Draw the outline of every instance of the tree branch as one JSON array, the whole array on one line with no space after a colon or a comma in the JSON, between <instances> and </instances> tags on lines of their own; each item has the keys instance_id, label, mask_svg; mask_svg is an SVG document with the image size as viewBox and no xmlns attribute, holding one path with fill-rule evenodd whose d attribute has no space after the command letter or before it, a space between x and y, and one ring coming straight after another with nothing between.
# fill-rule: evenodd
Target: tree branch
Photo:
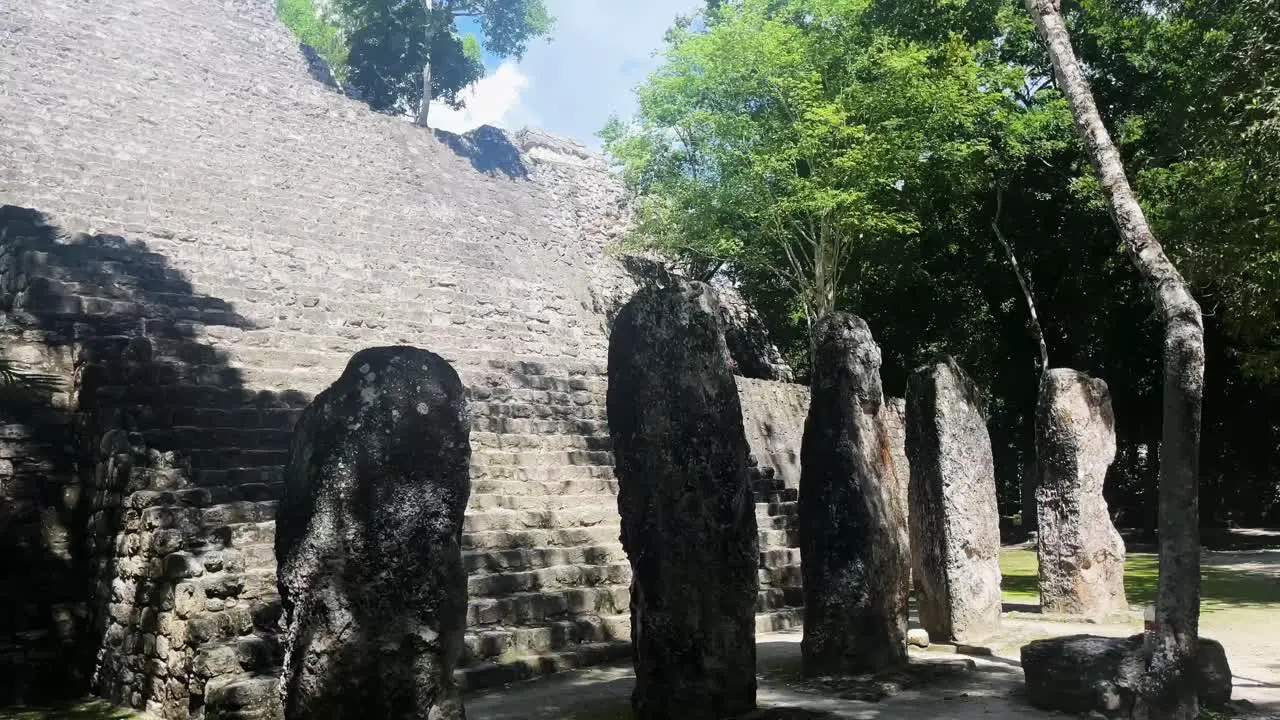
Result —
<instances>
[{"instance_id":1,"label":"tree branch","mask_svg":"<svg viewBox=\"0 0 1280 720\"><path fill-rule=\"evenodd\" d=\"M1002 212L1004 189L998 186L996 193L996 212L991 222L991 226L998 240L1003 246L1022 291L1028 307L1033 333L1038 343L1040 358L1041 376L1049 369L1049 357L1046 343L1032 294L1028 284L1019 266L1013 249L1000 228L1000 217Z\"/></svg>"}]
</instances>

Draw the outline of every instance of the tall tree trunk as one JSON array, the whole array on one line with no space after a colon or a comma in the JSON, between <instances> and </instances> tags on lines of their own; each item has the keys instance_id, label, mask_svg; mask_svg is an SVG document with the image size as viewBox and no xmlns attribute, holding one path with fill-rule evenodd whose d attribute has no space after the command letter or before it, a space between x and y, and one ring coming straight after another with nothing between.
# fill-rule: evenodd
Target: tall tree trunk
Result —
<instances>
[{"instance_id":1,"label":"tall tree trunk","mask_svg":"<svg viewBox=\"0 0 1280 720\"><path fill-rule=\"evenodd\" d=\"M424 28L425 36L424 40L425 44L424 52L426 59L423 66L423 91L415 121L417 125L424 128L428 127L428 117L429 109L432 98L432 65L430 52L435 31L434 12L434 0L422 0L426 19Z\"/></svg>"},{"instance_id":2,"label":"tall tree trunk","mask_svg":"<svg viewBox=\"0 0 1280 720\"><path fill-rule=\"evenodd\" d=\"M1191 720L1199 714L1194 679L1194 662L1198 639L1199 587L1198 471L1204 364L1202 313L1186 284L1153 235L1126 178L1121 159L1103 123L1075 54L1058 6L1054 0L1024 0L1047 48L1060 86L1069 103L1087 155L1093 165L1130 259L1151 289L1164 329L1163 421L1160 460L1159 516L1160 570L1157 615L1158 628L1150 646L1146 679L1140 693L1138 717L1167 720Z\"/></svg>"}]
</instances>

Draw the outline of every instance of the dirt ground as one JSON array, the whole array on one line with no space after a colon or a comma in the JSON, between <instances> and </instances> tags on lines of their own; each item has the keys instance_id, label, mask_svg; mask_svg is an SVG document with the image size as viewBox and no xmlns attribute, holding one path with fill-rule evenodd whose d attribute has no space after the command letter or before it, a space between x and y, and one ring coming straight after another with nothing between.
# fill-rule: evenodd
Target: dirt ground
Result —
<instances>
[{"instance_id":1,"label":"dirt ground","mask_svg":"<svg viewBox=\"0 0 1280 720\"><path fill-rule=\"evenodd\" d=\"M800 630L763 635L758 638L759 700L760 707L794 707L824 711L848 719L909 718L924 720L1011 720L1065 717L1031 708L1024 699L1019 647L1033 639L1079 633L1122 636L1141 630L1141 612L1135 611L1131 622L1103 624L1054 621L1028 611L1006 612L1001 633L980 647L934 646L928 650L911 652L921 662L944 662L961 656L973 660L974 669L904 691L877 702L846 699L815 692L798 682ZM468 717L477 720L626 720L633 675L627 663L571 672L478 694L467 699ZM1234 675L1233 708L1217 718L1280 719L1280 613L1274 603L1244 603L1237 607L1204 614L1201 633L1224 644ZM1276 598L1280 602L1280 550L1204 553L1203 564L1227 570L1263 574L1277 579Z\"/></svg>"}]
</instances>

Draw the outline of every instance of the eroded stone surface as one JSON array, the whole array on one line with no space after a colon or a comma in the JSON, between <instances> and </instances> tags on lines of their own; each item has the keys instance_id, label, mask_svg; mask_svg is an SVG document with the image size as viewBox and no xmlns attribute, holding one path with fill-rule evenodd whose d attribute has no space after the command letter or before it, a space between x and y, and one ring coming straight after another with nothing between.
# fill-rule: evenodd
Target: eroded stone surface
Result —
<instances>
[{"instance_id":1,"label":"eroded stone surface","mask_svg":"<svg viewBox=\"0 0 1280 720\"><path fill-rule=\"evenodd\" d=\"M906 450L906 399L886 397L881 408L881 417L888 441L888 458L886 480L890 485L895 503L895 523L905 528L909 528L910 505L909 500L910 465Z\"/></svg>"},{"instance_id":2,"label":"eroded stone surface","mask_svg":"<svg viewBox=\"0 0 1280 720\"><path fill-rule=\"evenodd\" d=\"M1042 382L1036 416L1036 442L1039 483L1036 494L1039 533L1037 541L1041 603L1044 612L1092 616L1123 615L1128 609L1123 582L1125 555L1124 543L1111 521L1103 491L1106 473L1116 451L1113 413L1107 383L1072 369L1050 369Z\"/></svg>"},{"instance_id":3,"label":"eroded stone surface","mask_svg":"<svg viewBox=\"0 0 1280 720\"><path fill-rule=\"evenodd\" d=\"M1002 605L1001 594L999 519L992 453L977 387L951 357L946 357L911 374L907 394L907 449L910 460L910 508L912 571L918 594L920 623L934 640L974 640L998 630Z\"/></svg>"},{"instance_id":4,"label":"eroded stone surface","mask_svg":"<svg viewBox=\"0 0 1280 720\"><path fill-rule=\"evenodd\" d=\"M806 674L878 671L905 662L909 585L908 533L896 487L890 438L881 413L883 396L879 370L881 355L864 320L838 312L823 319L815 329L815 356L812 373L811 403L802 446L799 523L805 605L803 657Z\"/></svg>"},{"instance_id":5,"label":"eroded stone surface","mask_svg":"<svg viewBox=\"0 0 1280 720\"><path fill-rule=\"evenodd\" d=\"M640 720L681 717L693 720L714 720L748 712L755 708L754 610L758 588L758 541L754 504L748 485L748 449L737 390L729 367L714 294L700 283L683 286L643 289L619 312L610 342L607 405L620 486L618 504L622 519L622 538L633 572L631 610L636 676L633 706Z\"/></svg>"},{"instance_id":6,"label":"eroded stone surface","mask_svg":"<svg viewBox=\"0 0 1280 720\"><path fill-rule=\"evenodd\" d=\"M366 717L424 720L461 720L464 715L452 674L462 648L467 587L460 549L462 521L470 490L469 412L460 380L448 362L428 351L403 346L366 349L353 356L342 376L306 409L295 430L277 522L276 556L287 629L281 695L287 720Z\"/></svg>"},{"instance_id":7,"label":"eroded stone surface","mask_svg":"<svg viewBox=\"0 0 1280 720\"><path fill-rule=\"evenodd\" d=\"M1110 717L1130 717L1146 664L1143 651L1144 636L1140 634L1125 638L1078 635L1034 641L1021 649L1021 663L1025 675L1028 701L1035 707L1074 713L1098 712ZM1200 638L1196 672L1197 692L1201 705L1210 708L1220 707L1230 700L1232 687L1230 669L1223 647L1214 640Z\"/></svg>"}]
</instances>

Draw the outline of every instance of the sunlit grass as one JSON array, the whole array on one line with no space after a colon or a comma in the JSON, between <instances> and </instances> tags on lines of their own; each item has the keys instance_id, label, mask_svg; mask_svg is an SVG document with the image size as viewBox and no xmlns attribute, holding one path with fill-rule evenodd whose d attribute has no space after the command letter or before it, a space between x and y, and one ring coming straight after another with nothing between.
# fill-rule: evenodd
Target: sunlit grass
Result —
<instances>
[{"instance_id":1,"label":"sunlit grass","mask_svg":"<svg viewBox=\"0 0 1280 720\"><path fill-rule=\"evenodd\" d=\"M1216 567L1202 567L1202 614L1209 614L1230 610L1280 610L1280 579L1261 573L1227 569ZM1038 604L1038 565L1035 551L1028 549L1004 549L1001 555L1002 585L1005 602L1021 604ZM1158 559L1154 554L1134 553L1129 555L1126 562L1125 583L1126 595L1131 606L1154 605L1158 591Z\"/></svg>"}]
</instances>

